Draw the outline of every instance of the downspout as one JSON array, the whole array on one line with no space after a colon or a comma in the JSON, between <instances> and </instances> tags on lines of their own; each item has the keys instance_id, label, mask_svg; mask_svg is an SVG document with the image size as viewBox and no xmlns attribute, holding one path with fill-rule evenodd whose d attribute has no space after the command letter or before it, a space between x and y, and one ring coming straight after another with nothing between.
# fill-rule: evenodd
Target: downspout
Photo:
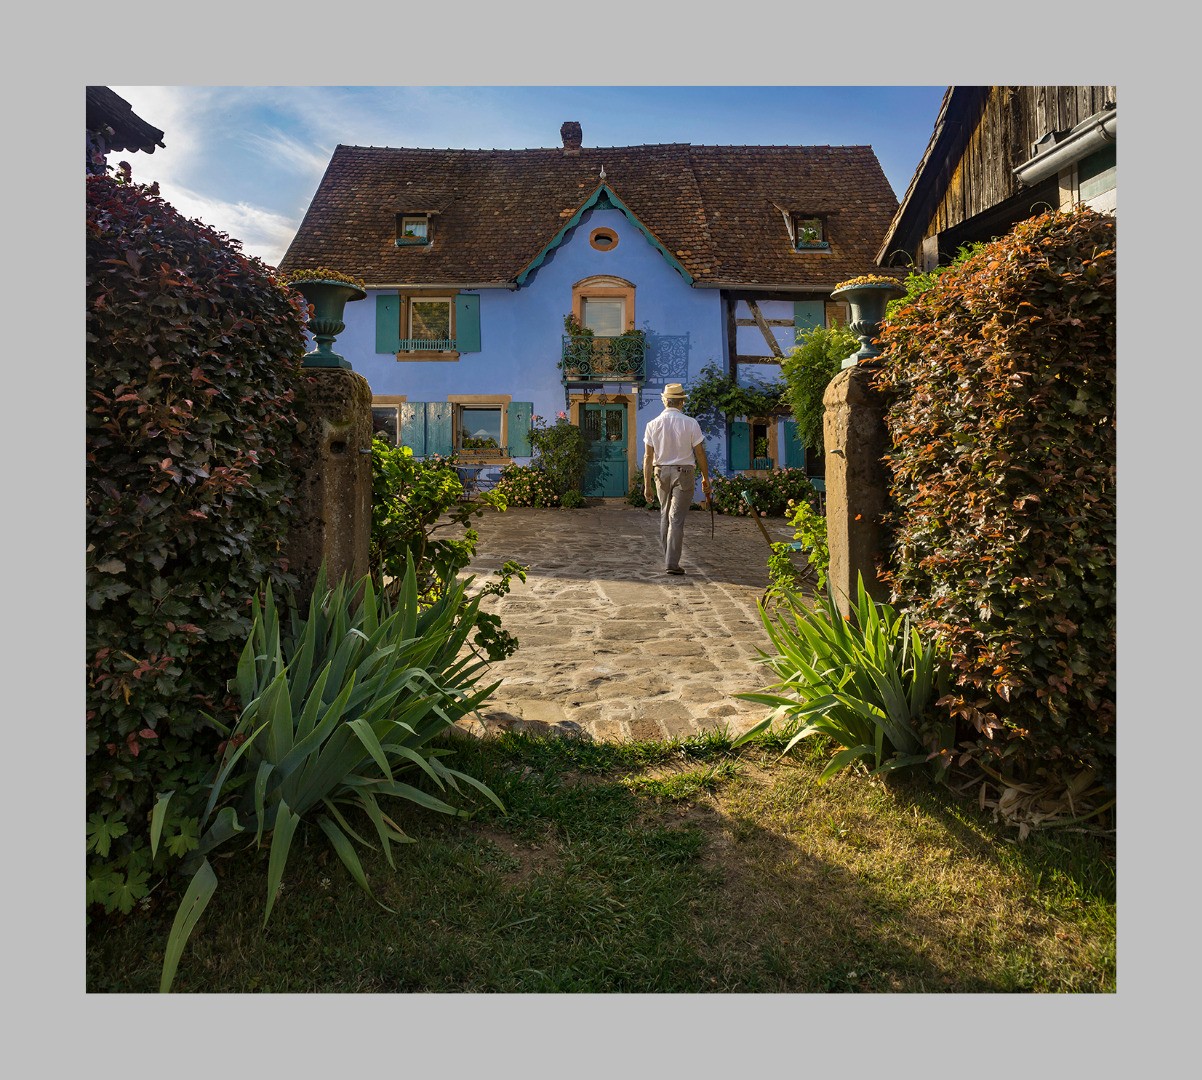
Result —
<instances>
[{"instance_id":1,"label":"downspout","mask_svg":"<svg viewBox=\"0 0 1202 1080\"><path fill-rule=\"evenodd\" d=\"M1099 149L1117 141L1117 108L1113 108L1088 119L1067 135L1065 139L1050 149L1038 154L1030 160L1012 171L1024 185L1031 186L1078 161Z\"/></svg>"}]
</instances>

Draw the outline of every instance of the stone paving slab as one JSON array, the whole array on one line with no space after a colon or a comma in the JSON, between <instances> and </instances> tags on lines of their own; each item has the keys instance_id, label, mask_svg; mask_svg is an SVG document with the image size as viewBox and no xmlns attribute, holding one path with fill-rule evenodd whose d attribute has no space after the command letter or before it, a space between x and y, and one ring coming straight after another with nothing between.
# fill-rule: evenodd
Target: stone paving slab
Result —
<instances>
[{"instance_id":1,"label":"stone paving slab","mask_svg":"<svg viewBox=\"0 0 1202 1080\"><path fill-rule=\"evenodd\" d=\"M756 607L767 586L768 546L752 519L715 515L713 539L708 511L689 514L679 577L663 574L658 541L658 513L617 501L575 510L515 508L502 513L488 512L472 524L481 535L475 559L465 571L480 585L508 559L528 565L527 582L514 581L508 596L486 598L485 609L501 614L503 627L520 640L516 654L492 665L487 678L504 680L479 713L459 725L476 734L505 730L564 733L613 740L684 737L711 729L742 733L763 717L764 707L734 698L733 694L764 689L772 674L757 662L757 649L768 644ZM792 540L792 530L780 518L764 520L772 540Z\"/></svg>"}]
</instances>

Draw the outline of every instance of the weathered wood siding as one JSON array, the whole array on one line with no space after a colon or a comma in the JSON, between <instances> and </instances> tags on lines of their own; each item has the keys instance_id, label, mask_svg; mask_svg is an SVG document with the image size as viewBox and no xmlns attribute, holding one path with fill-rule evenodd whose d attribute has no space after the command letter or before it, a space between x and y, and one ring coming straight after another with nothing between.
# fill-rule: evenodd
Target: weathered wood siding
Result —
<instances>
[{"instance_id":1,"label":"weathered wood siding","mask_svg":"<svg viewBox=\"0 0 1202 1080\"><path fill-rule=\"evenodd\" d=\"M1011 170L1028 160L1032 144L1050 131L1067 130L1117 100L1116 86L991 86L983 110L960 159L952 171L946 191L926 229L924 238L943 232L1017 194L1021 185Z\"/></svg>"}]
</instances>

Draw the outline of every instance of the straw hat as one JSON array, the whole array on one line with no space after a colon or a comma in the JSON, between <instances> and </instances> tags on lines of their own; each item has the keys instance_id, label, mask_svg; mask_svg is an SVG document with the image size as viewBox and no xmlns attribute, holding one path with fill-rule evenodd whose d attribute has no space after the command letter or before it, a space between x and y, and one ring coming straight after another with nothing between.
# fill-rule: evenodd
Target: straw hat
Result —
<instances>
[{"instance_id":1,"label":"straw hat","mask_svg":"<svg viewBox=\"0 0 1202 1080\"><path fill-rule=\"evenodd\" d=\"M687 394L682 385L678 382L674 382L666 385L661 395L661 400L666 403L671 400L686 400Z\"/></svg>"}]
</instances>

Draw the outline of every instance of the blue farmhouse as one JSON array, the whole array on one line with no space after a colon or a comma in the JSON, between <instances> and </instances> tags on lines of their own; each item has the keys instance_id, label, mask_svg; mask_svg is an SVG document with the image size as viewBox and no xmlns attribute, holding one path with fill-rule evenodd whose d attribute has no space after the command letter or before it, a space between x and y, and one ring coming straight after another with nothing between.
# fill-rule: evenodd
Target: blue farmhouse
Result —
<instances>
[{"instance_id":1,"label":"blue farmhouse","mask_svg":"<svg viewBox=\"0 0 1202 1080\"><path fill-rule=\"evenodd\" d=\"M877 270L875 256L898 204L871 147L656 145L584 148L579 123L567 122L561 127L562 147L520 150L441 150L338 146L280 270L327 267L365 280L368 299L348 304L336 348L371 385L376 428L420 455L449 454L484 466L487 481L506 463L529 461L532 416L553 420L561 411L585 432L592 458L584 494L591 497L623 497L641 460L641 431L661 409L659 390L668 382L694 383L709 364L735 375L740 385L775 382L798 329L846 318L830 294L838 282ZM794 439L792 421L784 415L734 418L706 441L713 469L727 474L771 463L821 473L821 461Z\"/></svg>"}]
</instances>

